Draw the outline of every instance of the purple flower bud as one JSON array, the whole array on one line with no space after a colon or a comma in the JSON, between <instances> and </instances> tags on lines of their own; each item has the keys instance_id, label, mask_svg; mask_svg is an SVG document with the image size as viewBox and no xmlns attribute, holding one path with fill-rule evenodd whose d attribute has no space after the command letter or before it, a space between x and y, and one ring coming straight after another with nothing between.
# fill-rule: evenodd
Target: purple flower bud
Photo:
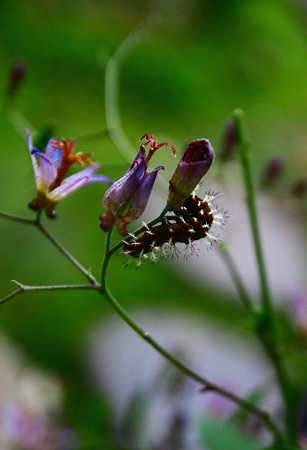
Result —
<instances>
[{"instance_id":1,"label":"purple flower bud","mask_svg":"<svg viewBox=\"0 0 307 450\"><path fill-rule=\"evenodd\" d=\"M295 196L293 197L301 198L306 194L307 190L307 179L305 178L301 178L295 182L291 189L291 195Z\"/></svg>"},{"instance_id":2,"label":"purple flower bud","mask_svg":"<svg viewBox=\"0 0 307 450\"><path fill-rule=\"evenodd\" d=\"M284 159L280 156L279 155L275 155L268 161L264 169L261 179L261 186L264 187L270 187L274 185L283 172L285 167L285 163Z\"/></svg>"},{"instance_id":3,"label":"purple flower bud","mask_svg":"<svg viewBox=\"0 0 307 450\"><path fill-rule=\"evenodd\" d=\"M185 152L178 164L172 177L169 183L169 193L168 202L172 203L174 208L180 207L189 196L209 169L214 159L214 151L210 143L207 139L198 139L191 142Z\"/></svg>"},{"instance_id":4,"label":"purple flower bud","mask_svg":"<svg viewBox=\"0 0 307 450\"><path fill-rule=\"evenodd\" d=\"M17 92L21 84L25 77L27 67L25 61L21 60L19 60L15 62L11 68L9 76L8 85L7 90L9 97L13 98L14 96Z\"/></svg>"},{"instance_id":5,"label":"purple flower bud","mask_svg":"<svg viewBox=\"0 0 307 450\"><path fill-rule=\"evenodd\" d=\"M220 160L224 163L232 159L238 140L238 133L236 121L232 118L230 118L226 124L224 130L222 137L221 150L220 154L219 155Z\"/></svg>"}]
</instances>

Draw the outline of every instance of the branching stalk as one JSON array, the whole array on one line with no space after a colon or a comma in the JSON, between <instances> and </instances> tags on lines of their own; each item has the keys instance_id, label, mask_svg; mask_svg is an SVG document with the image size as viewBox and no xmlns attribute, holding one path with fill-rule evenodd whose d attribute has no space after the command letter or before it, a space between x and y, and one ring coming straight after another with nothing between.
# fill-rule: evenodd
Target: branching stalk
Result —
<instances>
[{"instance_id":1,"label":"branching stalk","mask_svg":"<svg viewBox=\"0 0 307 450\"><path fill-rule=\"evenodd\" d=\"M101 285L100 291L110 304L112 307L127 324L143 339L147 342L157 351L172 364L179 369L182 373L198 382L204 387L204 391L214 391L234 402L240 407L253 414L259 418L272 433L278 441L282 441L283 437L282 433L271 418L267 412L263 411L247 401L220 387L214 384L190 369L168 352L150 336L150 334L139 326L112 295L107 287L106 278L107 269L111 256L114 252L115 247L110 251L110 247L112 232L112 228L107 234L105 249L105 256L102 268ZM155 223L159 221L168 209L166 207L163 214L153 221Z\"/></svg>"},{"instance_id":2,"label":"branching stalk","mask_svg":"<svg viewBox=\"0 0 307 450\"><path fill-rule=\"evenodd\" d=\"M37 286L33 286L25 285L15 280L11 281L18 286L20 287L14 291L0 300L0 305L4 303L14 297L24 292L29 291L36 291L57 290L62 290L81 289L98 290L100 289L100 285L64 285L57 285Z\"/></svg>"},{"instance_id":3,"label":"branching stalk","mask_svg":"<svg viewBox=\"0 0 307 450\"><path fill-rule=\"evenodd\" d=\"M233 114L237 129L237 136L240 160L242 168L246 194L247 198L247 204L251 227L255 251L258 267L260 283L262 295L261 300L263 311L263 323L258 329L258 335L267 353L275 367L277 376L286 407L286 421L289 437L293 443L296 443L296 407L292 391L288 372L281 354L278 339L276 325L268 283L267 274L261 242L256 205L255 196L250 163L250 145L246 137L244 118L244 113L240 110L236 110Z\"/></svg>"},{"instance_id":4,"label":"branching stalk","mask_svg":"<svg viewBox=\"0 0 307 450\"><path fill-rule=\"evenodd\" d=\"M259 274L260 283L262 291L262 295L261 296L264 310L266 311L269 316L273 317L272 306L268 285L267 274L261 242L259 229L258 218L256 207L255 196L250 163L250 145L246 137L243 120L243 112L240 110L236 110L233 114L237 126L237 130L239 153L243 174L248 210L252 232Z\"/></svg>"},{"instance_id":5,"label":"branching stalk","mask_svg":"<svg viewBox=\"0 0 307 450\"><path fill-rule=\"evenodd\" d=\"M56 238L50 234L47 230L42 224L40 220L41 211L42 210L38 211L36 219L34 220L18 216L10 214L4 212L0 212L0 217L12 221L16 222L30 225L35 226L58 250L82 273L95 287L99 286L99 284L93 275L80 264L78 260L71 255L62 244L60 244Z\"/></svg>"},{"instance_id":6,"label":"branching stalk","mask_svg":"<svg viewBox=\"0 0 307 450\"><path fill-rule=\"evenodd\" d=\"M241 278L236 266L228 250L227 245L222 241L218 246L221 255L229 271L233 281L238 293L238 295L241 300L242 304L245 308L247 312L252 312L253 304Z\"/></svg>"}]
</instances>

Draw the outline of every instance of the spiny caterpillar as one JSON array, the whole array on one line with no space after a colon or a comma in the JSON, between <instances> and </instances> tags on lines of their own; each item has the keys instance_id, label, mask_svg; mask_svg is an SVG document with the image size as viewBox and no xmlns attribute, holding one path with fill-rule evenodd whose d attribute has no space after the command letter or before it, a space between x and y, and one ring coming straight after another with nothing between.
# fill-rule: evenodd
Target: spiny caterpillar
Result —
<instances>
[{"instance_id":1,"label":"spiny caterpillar","mask_svg":"<svg viewBox=\"0 0 307 450\"><path fill-rule=\"evenodd\" d=\"M194 194L190 195L178 212L175 210L173 215L166 215L161 221L161 223L150 227L145 224L145 230L142 236L136 238L132 233L129 237L133 239L122 240L123 250L121 253L138 259L136 266L141 266L141 258L145 259L149 259L153 262L157 261L159 255L165 257L177 255L178 251L176 243L184 243L186 246L185 256L187 257L195 251L194 241L204 239L207 245L210 246L219 239L215 235L208 233L213 223L220 225L224 225L226 217L224 211L218 211L216 207L213 207L213 201L217 195L208 193L203 200ZM131 264L132 258L126 263Z\"/></svg>"}]
</instances>

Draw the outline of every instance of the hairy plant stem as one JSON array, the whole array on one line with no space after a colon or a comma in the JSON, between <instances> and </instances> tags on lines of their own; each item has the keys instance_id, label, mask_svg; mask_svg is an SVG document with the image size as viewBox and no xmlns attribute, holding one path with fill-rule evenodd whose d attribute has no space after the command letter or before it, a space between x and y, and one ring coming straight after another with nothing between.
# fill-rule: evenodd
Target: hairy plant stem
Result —
<instances>
[{"instance_id":1,"label":"hairy plant stem","mask_svg":"<svg viewBox=\"0 0 307 450\"><path fill-rule=\"evenodd\" d=\"M157 351L172 364L179 369L182 373L198 382L204 387L203 391L214 391L234 402L240 407L253 414L259 418L271 432L275 437L278 442L283 442L284 438L282 433L273 421L268 413L258 408L252 404L228 391L214 384L190 369L162 347L159 343L154 340L147 331L143 330L133 319L114 297L108 289L106 279L107 270L110 259L114 252L116 246L110 249L111 239L113 230L111 228L107 234L105 246L105 256L102 267L101 276L101 286L100 291L112 307L125 322L143 339L147 342ZM163 215L170 209L166 207L161 215L150 223L151 225L160 221ZM145 227L137 231L141 232Z\"/></svg>"},{"instance_id":2,"label":"hairy plant stem","mask_svg":"<svg viewBox=\"0 0 307 450\"><path fill-rule=\"evenodd\" d=\"M239 155L243 173L248 211L249 215L254 245L258 268L261 291L261 301L263 313L262 323L259 323L257 333L267 353L274 365L286 408L286 421L289 437L292 443L296 443L296 406L294 402L288 373L284 361L280 352L280 346L277 331L275 317L272 306L272 302L269 290L268 282L260 236L254 189L251 170L250 159L250 145L246 137L244 118L244 113L240 110L235 110L233 114L237 129L237 139L239 151Z\"/></svg>"}]
</instances>

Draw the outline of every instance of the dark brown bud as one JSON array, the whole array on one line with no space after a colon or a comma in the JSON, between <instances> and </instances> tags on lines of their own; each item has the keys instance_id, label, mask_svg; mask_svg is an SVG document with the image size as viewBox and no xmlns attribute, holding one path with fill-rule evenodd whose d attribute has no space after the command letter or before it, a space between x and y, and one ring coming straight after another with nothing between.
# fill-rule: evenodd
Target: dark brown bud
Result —
<instances>
[{"instance_id":1,"label":"dark brown bud","mask_svg":"<svg viewBox=\"0 0 307 450\"><path fill-rule=\"evenodd\" d=\"M10 70L8 84L7 90L9 97L13 98L16 94L21 84L25 77L27 67L25 61L21 60L17 60L12 66Z\"/></svg>"},{"instance_id":2,"label":"dark brown bud","mask_svg":"<svg viewBox=\"0 0 307 450\"><path fill-rule=\"evenodd\" d=\"M224 163L232 159L233 159L236 146L237 146L238 140L237 126L236 121L232 118L230 118L225 125L224 130L222 135L221 150L219 155L219 159Z\"/></svg>"},{"instance_id":3,"label":"dark brown bud","mask_svg":"<svg viewBox=\"0 0 307 450\"><path fill-rule=\"evenodd\" d=\"M305 178L301 178L294 183L290 190L291 195L295 196L293 197L301 198L306 194L307 188L307 179Z\"/></svg>"},{"instance_id":4,"label":"dark brown bud","mask_svg":"<svg viewBox=\"0 0 307 450\"><path fill-rule=\"evenodd\" d=\"M266 188L271 187L276 184L277 180L279 179L283 172L285 167L285 163L284 159L280 156L279 155L275 155L267 162L262 174L260 183L263 188Z\"/></svg>"}]
</instances>

